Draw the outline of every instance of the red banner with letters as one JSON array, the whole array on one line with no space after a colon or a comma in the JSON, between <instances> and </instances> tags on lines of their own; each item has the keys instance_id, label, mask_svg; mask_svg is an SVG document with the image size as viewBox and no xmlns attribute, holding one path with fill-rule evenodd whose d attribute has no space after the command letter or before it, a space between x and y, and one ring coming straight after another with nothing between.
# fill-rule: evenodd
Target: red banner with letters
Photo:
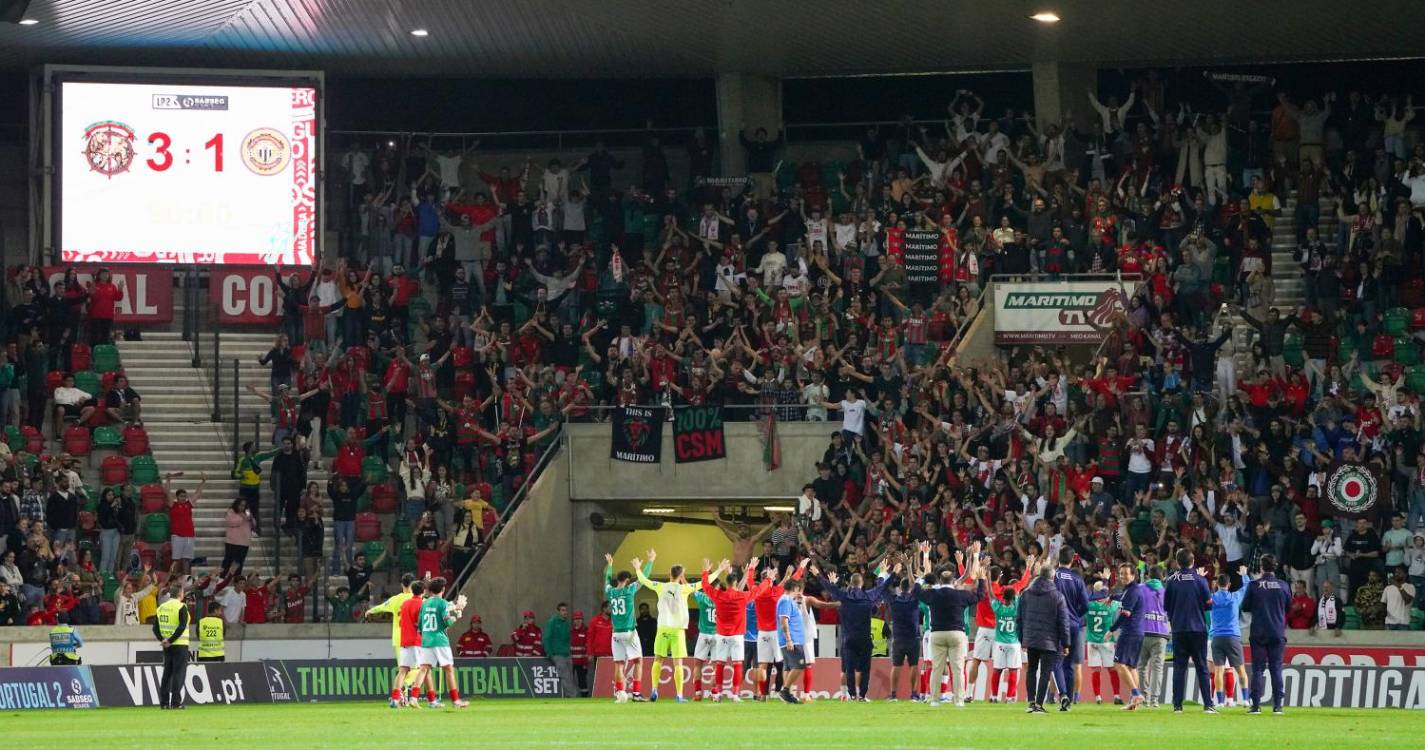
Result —
<instances>
[{"instance_id":1,"label":"red banner with letters","mask_svg":"<svg viewBox=\"0 0 1425 750\"><path fill-rule=\"evenodd\" d=\"M163 323L173 321L173 299L174 283L172 266L103 266L91 264L76 264L72 266L45 266L41 270L47 283L52 290L55 283L63 280L66 272L72 268L81 283L86 285L92 282L96 273L102 268L109 270L113 281L123 292L123 297L116 305L115 323L119 325L139 323Z\"/></svg>"},{"instance_id":2,"label":"red banner with letters","mask_svg":"<svg viewBox=\"0 0 1425 750\"><path fill-rule=\"evenodd\" d=\"M210 270L210 299L218 313L220 323L259 324L277 323L281 317L282 299L273 267L215 267ZM296 271L301 283L305 283L310 270ZM283 283L288 283L292 269L282 269Z\"/></svg>"}]
</instances>

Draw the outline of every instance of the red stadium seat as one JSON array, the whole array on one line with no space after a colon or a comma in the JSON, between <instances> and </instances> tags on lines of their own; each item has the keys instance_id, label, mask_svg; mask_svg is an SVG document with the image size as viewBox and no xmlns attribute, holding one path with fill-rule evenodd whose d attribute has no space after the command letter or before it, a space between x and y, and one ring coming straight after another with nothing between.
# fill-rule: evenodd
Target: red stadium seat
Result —
<instances>
[{"instance_id":1,"label":"red stadium seat","mask_svg":"<svg viewBox=\"0 0 1425 750\"><path fill-rule=\"evenodd\" d=\"M45 440L42 434L35 427L28 425L21 427L21 434L25 441L25 452L37 455L43 453Z\"/></svg>"},{"instance_id":2,"label":"red stadium seat","mask_svg":"<svg viewBox=\"0 0 1425 750\"><path fill-rule=\"evenodd\" d=\"M63 435L63 451L77 457L86 456L91 452L92 438L90 432L87 428L79 426L73 426L66 429Z\"/></svg>"},{"instance_id":3,"label":"red stadium seat","mask_svg":"<svg viewBox=\"0 0 1425 750\"><path fill-rule=\"evenodd\" d=\"M160 484L148 484L142 486L139 491L140 505L140 511L145 514L164 511L166 503L166 497L163 488Z\"/></svg>"},{"instance_id":4,"label":"red stadium seat","mask_svg":"<svg viewBox=\"0 0 1425 750\"><path fill-rule=\"evenodd\" d=\"M379 483L371 487L372 510L379 514L388 514L395 513L399 507L397 491L390 483Z\"/></svg>"},{"instance_id":5,"label":"red stadium seat","mask_svg":"<svg viewBox=\"0 0 1425 750\"><path fill-rule=\"evenodd\" d=\"M1391 336L1386 334L1380 334L1375 337L1372 342L1372 353L1375 359L1388 359L1394 356L1395 339Z\"/></svg>"},{"instance_id":6,"label":"red stadium seat","mask_svg":"<svg viewBox=\"0 0 1425 750\"><path fill-rule=\"evenodd\" d=\"M105 458L101 465L101 482L105 485L115 485L127 483L129 476L129 466L127 460L120 456L110 456Z\"/></svg>"},{"instance_id":7,"label":"red stadium seat","mask_svg":"<svg viewBox=\"0 0 1425 750\"><path fill-rule=\"evenodd\" d=\"M374 513L368 512L356 513L355 529L356 540L360 542L377 541L381 536L381 528L379 519Z\"/></svg>"},{"instance_id":8,"label":"red stadium seat","mask_svg":"<svg viewBox=\"0 0 1425 750\"><path fill-rule=\"evenodd\" d=\"M137 425L129 425L123 431L123 454L130 457L148 453L150 445L149 438L144 428Z\"/></svg>"},{"instance_id":9,"label":"red stadium seat","mask_svg":"<svg viewBox=\"0 0 1425 750\"><path fill-rule=\"evenodd\" d=\"M70 349L70 370L77 371L89 370L92 359L92 355L90 347L86 344L82 343L74 343Z\"/></svg>"},{"instance_id":10,"label":"red stadium seat","mask_svg":"<svg viewBox=\"0 0 1425 750\"><path fill-rule=\"evenodd\" d=\"M63 380L63 373L59 371L52 371L46 374L46 383L48 391L52 393L56 388L60 386Z\"/></svg>"}]
</instances>

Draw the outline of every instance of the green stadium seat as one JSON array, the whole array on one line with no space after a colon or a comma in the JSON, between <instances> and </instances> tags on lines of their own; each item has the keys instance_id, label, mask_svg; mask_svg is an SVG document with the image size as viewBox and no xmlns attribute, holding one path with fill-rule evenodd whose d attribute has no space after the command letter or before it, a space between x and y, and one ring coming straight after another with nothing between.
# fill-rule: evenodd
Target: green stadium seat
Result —
<instances>
[{"instance_id":1,"label":"green stadium seat","mask_svg":"<svg viewBox=\"0 0 1425 750\"><path fill-rule=\"evenodd\" d=\"M363 544L362 550L366 557L368 562L372 564L379 570L384 570L389 568L389 561L381 561L379 565L377 564L380 557L385 554L386 546L382 541L368 541Z\"/></svg>"},{"instance_id":2,"label":"green stadium seat","mask_svg":"<svg viewBox=\"0 0 1425 750\"><path fill-rule=\"evenodd\" d=\"M152 513L144 516L141 525L140 534L143 541L152 544L161 544L169 541L171 533L170 520L167 513Z\"/></svg>"},{"instance_id":3,"label":"green stadium seat","mask_svg":"<svg viewBox=\"0 0 1425 750\"><path fill-rule=\"evenodd\" d=\"M368 485L384 482L388 477L389 470L385 462L379 456L367 456L362 461L362 473L363 481Z\"/></svg>"},{"instance_id":4,"label":"green stadium seat","mask_svg":"<svg viewBox=\"0 0 1425 750\"><path fill-rule=\"evenodd\" d=\"M96 397L100 395L102 390L102 385L100 377L97 373L91 370L86 370L75 373L75 387L91 395Z\"/></svg>"},{"instance_id":5,"label":"green stadium seat","mask_svg":"<svg viewBox=\"0 0 1425 750\"><path fill-rule=\"evenodd\" d=\"M391 534L395 539L407 540L411 538L413 533L413 528L410 520L403 516L397 516L393 524Z\"/></svg>"},{"instance_id":6,"label":"green stadium seat","mask_svg":"<svg viewBox=\"0 0 1425 750\"><path fill-rule=\"evenodd\" d=\"M146 454L134 457L130 464L130 480L133 484L140 485L155 483L159 481L159 474L157 465L152 455Z\"/></svg>"},{"instance_id":7,"label":"green stadium seat","mask_svg":"<svg viewBox=\"0 0 1425 750\"><path fill-rule=\"evenodd\" d=\"M103 344L93 348L91 367L98 373L118 372L121 368L120 356L117 347L111 344Z\"/></svg>"},{"instance_id":8,"label":"green stadium seat","mask_svg":"<svg viewBox=\"0 0 1425 750\"><path fill-rule=\"evenodd\" d=\"M1412 336L1405 335L1396 337L1393 357L1395 362L1409 366L1419 364L1420 360L1420 342Z\"/></svg>"},{"instance_id":9,"label":"green stadium seat","mask_svg":"<svg viewBox=\"0 0 1425 750\"><path fill-rule=\"evenodd\" d=\"M413 541L400 541L397 548L398 552L397 556L399 566L402 571L413 571L417 568L416 553L416 548Z\"/></svg>"},{"instance_id":10,"label":"green stadium seat","mask_svg":"<svg viewBox=\"0 0 1425 750\"><path fill-rule=\"evenodd\" d=\"M1397 307L1386 310L1383 316L1382 327L1383 332L1389 335L1398 337L1407 330L1411 319L1411 311L1403 307Z\"/></svg>"},{"instance_id":11,"label":"green stadium seat","mask_svg":"<svg viewBox=\"0 0 1425 750\"><path fill-rule=\"evenodd\" d=\"M337 427L331 427L326 430L326 434L322 444L322 456L326 458L332 458L336 456L340 446L345 441L345 431Z\"/></svg>"},{"instance_id":12,"label":"green stadium seat","mask_svg":"<svg viewBox=\"0 0 1425 750\"><path fill-rule=\"evenodd\" d=\"M108 425L95 428L93 435L93 449L97 450L101 449L117 451L122 447L122 436L120 432L117 428Z\"/></svg>"}]
</instances>

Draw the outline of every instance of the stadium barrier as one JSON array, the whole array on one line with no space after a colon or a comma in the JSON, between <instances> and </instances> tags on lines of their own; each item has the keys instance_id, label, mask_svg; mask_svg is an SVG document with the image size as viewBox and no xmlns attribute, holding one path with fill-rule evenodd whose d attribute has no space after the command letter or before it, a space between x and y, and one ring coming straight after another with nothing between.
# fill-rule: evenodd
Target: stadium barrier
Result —
<instances>
[{"instance_id":1,"label":"stadium barrier","mask_svg":"<svg viewBox=\"0 0 1425 750\"><path fill-rule=\"evenodd\" d=\"M183 686L185 702L191 705L286 702L293 698L280 680L274 685L272 671L259 662L206 662L189 664ZM106 707L142 707L159 705L159 688L163 668L155 663L123 666L103 665L89 667L99 706Z\"/></svg>"},{"instance_id":2,"label":"stadium barrier","mask_svg":"<svg viewBox=\"0 0 1425 750\"><path fill-rule=\"evenodd\" d=\"M263 662L270 669L280 669L294 693L294 699L301 701L332 701L375 700L388 698L396 668L390 659L348 660L289 660ZM549 658L515 658L467 658L455 660L455 673L461 695L470 698L557 698L562 696L561 677ZM431 671L439 694L446 692L443 672Z\"/></svg>"},{"instance_id":3,"label":"stadium barrier","mask_svg":"<svg viewBox=\"0 0 1425 750\"><path fill-rule=\"evenodd\" d=\"M0 710L74 708L91 708L99 705L90 669L82 666L48 666L44 667L20 667L0 669Z\"/></svg>"},{"instance_id":4,"label":"stadium barrier","mask_svg":"<svg viewBox=\"0 0 1425 750\"><path fill-rule=\"evenodd\" d=\"M390 659L322 660L285 659L256 662L213 662L189 663L183 686L186 702L193 705L333 701L384 700L388 695L396 669ZM154 664L48 666L0 668L0 710L157 706L162 667ZM562 698L560 672L548 658L456 659L456 675L462 695L478 699L513 698ZM438 671L431 674L439 691L444 694L443 675Z\"/></svg>"},{"instance_id":5,"label":"stadium barrier","mask_svg":"<svg viewBox=\"0 0 1425 750\"><path fill-rule=\"evenodd\" d=\"M1347 663L1340 653L1292 656L1291 650L1329 652L1333 649L1288 649L1287 664L1283 671L1285 705L1295 707L1349 708L1402 708L1425 709L1425 653L1415 648L1409 663L1397 659L1391 666ZM822 657L814 660L811 694L818 699L836 698L842 691L840 659ZM873 658L868 697L878 701L889 697L891 666L888 658ZM596 663L593 692L595 698L611 698L614 664L610 658L600 658ZM651 659L642 659L642 677L649 690L656 689L663 695L671 695L674 688L671 662L664 664L656 683L651 678ZM702 678L705 688L714 682L714 666L704 664ZM977 699L983 699L988 669L982 671L975 693ZM1171 704L1171 678L1165 678L1161 702ZM1196 686L1189 680L1185 700L1198 702ZM683 666L685 686L693 685L691 662ZM752 695L752 682L745 679L738 692L744 697ZM1271 698L1270 683L1264 691L1264 702ZM1025 687L1021 682L1019 699L1023 700ZM1370 649L1374 651L1401 651L1397 649ZM909 684L903 675L903 688Z\"/></svg>"}]
</instances>

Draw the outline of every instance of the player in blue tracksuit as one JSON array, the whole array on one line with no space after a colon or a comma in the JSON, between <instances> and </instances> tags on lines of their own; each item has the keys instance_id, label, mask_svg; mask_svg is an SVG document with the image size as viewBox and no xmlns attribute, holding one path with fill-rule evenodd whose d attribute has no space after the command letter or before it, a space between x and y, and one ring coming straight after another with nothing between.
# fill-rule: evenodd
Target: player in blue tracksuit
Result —
<instances>
[{"instance_id":1,"label":"player in blue tracksuit","mask_svg":"<svg viewBox=\"0 0 1425 750\"><path fill-rule=\"evenodd\" d=\"M851 574L846 588L837 586L838 578L834 572L822 578L816 567L812 567L813 574L818 576L823 591L831 599L840 602L840 639L839 648L847 690L852 700L867 701L871 663L872 639L870 629L872 612L880 603L889 581L884 561L876 572L878 582L870 589L863 589L863 576L859 573Z\"/></svg>"},{"instance_id":2,"label":"player in blue tracksuit","mask_svg":"<svg viewBox=\"0 0 1425 750\"><path fill-rule=\"evenodd\" d=\"M1119 633L1114 656L1114 667L1123 683L1131 688L1131 698L1123 710L1135 711L1145 702L1139 688L1137 668L1143 637L1144 620L1146 612L1143 600L1143 586L1136 579L1136 568L1126 563L1119 566L1118 572L1119 578L1124 584L1119 615L1112 628Z\"/></svg>"},{"instance_id":3,"label":"player in blue tracksuit","mask_svg":"<svg viewBox=\"0 0 1425 750\"><path fill-rule=\"evenodd\" d=\"M1188 661L1192 660L1196 673L1201 702L1206 712L1216 713L1212 699L1207 660L1208 637L1204 613L1212 608L1212 596L1207 580L1194 569L1195 559L1192 551L1180 550L1177 554L1179 569L1170 574L1165 581L1164 606L1171 624L1173 652L1173 708L1175 713L1183 710Z\"/></svg>"},{"instance_id":4,"label":"player in blue tracksuit","mask_svg":"<svg viewBox=\"0 0 1425 750\"><path fill-rule=\"evenodd\" d=\"M1055 672L1056 684L1060 694L1060 705L1065 708L1072 702L1077 701L1077 670L1083 658L1085 647L1084 624L1089 602L1088 591L1081 576L1070 567L1075 557L1073 550L1065 546L1059 552L1059 567L1056 571L1054 579L1055 586L1063 597L1068 611L1071 642L1068 655L1058 661Z\"/></svg>"},{"instance_id":5,"label":"player in blue tracksuit","mask_svg":"<svg viewBox=\"0 0 1425 750\"><path fill-rule=\"evenodd\" d=\"M889 700L897 701L902 666L908 666L910 674L910 698L913 702L919 699L917 688L917 671L921 655L920 609L921 604L913 587L913 582L908 576L900 579L895 589L886 589L885 596L890 611L891 631L890 653L892 666L890 696Z\"/></svg>"},{"instance_id":6,"label":"player in blue tracksuit","mask_svg":"<svg viewBox=\"0 0 1425 750\"><path fill-rule=\"evenodd\" d=\"M1285 644L1285 615L1291 599L1291 591L1288 583L1275 577L1276 559L1270 554L1261 557L1258 564L1262 575L1248 584L1241 608L1251 614L1249 643L1251 648L1252 676L1250 692L1252 705L1249 713L1259 715L1264 673L1270 668L1271 676L1273 713L1280 714L1283 710L1283 679L1282 668Z\"/></svg>"}]
</instances>

